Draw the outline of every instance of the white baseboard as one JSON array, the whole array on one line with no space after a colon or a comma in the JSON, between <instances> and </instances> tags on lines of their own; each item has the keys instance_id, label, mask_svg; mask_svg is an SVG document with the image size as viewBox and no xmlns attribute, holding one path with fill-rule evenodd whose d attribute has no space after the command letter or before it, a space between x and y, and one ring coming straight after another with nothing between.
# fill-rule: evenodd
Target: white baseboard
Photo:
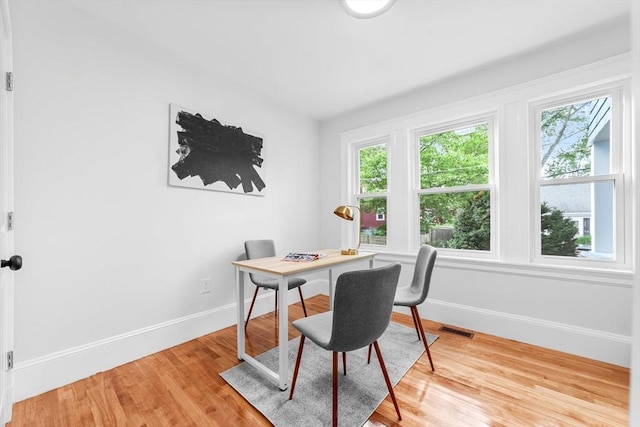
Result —
<instances>
[{"instance_id":1,"label":"white baseboard","mask_svg":"<svg viewBox=\"0 0 640 427\"><path fill-rule=\"evenodd\" d=\"M568 353L625 367L629 367L631 362L631 337L554 322L445 302L429 299L419 307L421 317L445 324L535 345ZM397 308L398 312L410 314L409 309Z\"/></svg>"},{"instance_id":2,"label":"white baseboard","mask_svg":"<svg viewBox=\"0 0 640 427\"><path fill-rule=\"evenodd\" d=\"M108 338L15 364L13 373L14 395L15 401L20 401L88 377L185 342L236 324L236 303L230 304ZM274 293L261 291L257 297L252 318L274 310ZM316 295L321 288L315 281L309 281L304 288L304 298ZM290 304L299 302L298 291L290 291L288 296ZM251 294L245 302L246 308L250 302Z\"/></svg>"}]
</instances>

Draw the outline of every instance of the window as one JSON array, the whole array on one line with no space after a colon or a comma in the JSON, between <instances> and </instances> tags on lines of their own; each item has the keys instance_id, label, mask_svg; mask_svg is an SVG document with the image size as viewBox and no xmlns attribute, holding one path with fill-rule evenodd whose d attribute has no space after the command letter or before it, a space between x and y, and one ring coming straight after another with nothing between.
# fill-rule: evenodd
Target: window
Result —
<instances>
[{"instance_id":1,"label":"window","mask_svg":"<svg viewBox=\"0 0 640 427\"><path fill-rule=\"evenodd\" d=\"M360 211L360 240L361 244L382 245L387 245L387 146L386 142L377 141L370 145L356 147L358 163L358 179L356 197Z\"/></svg>"},{"instance_id":2,"label":"window","mask_svg":"<svg viewBox=\"0 0 640 427\"><path fill-rule=\"evenodd\" d=\"M420 244L426 243L439 248L447 248L465 250L490 251L492 238L491 207L491 180L489 154L490 150L490 120L463 124L443 130L421 132L417 133L417 159L419 163L418 191Z\"/></svg>"},{"instance_id":3,"label":"window","mask_svg":"<svg viewBox=\"0 0 640 427\"><path fill-rule=\"evenodd\" d=\"M619 96L615 91L595 96L587 96L540 106L535 109L537 140L537 162L538 178L536 183L540 218L537 236L537 255L545 257L562 257L597 260L616 260L622 244L621 226L616 214L622 211L622 176L619 172L618 154L620 150L620 126L617 109Z\"/></svg>"},{"instance_id":4,"label":"window","mask_svg":"<svg viewBox=\"0 0 640 427\"><path fill-rule=\"evenodd\" d=\"M630 79L623 76L629 64L621 60L605 70L599 67L555 76L471 99L435 106L427 110L374 123L340 133L343 176L342 199L361 208L359 234L363 249L379 252L394 260L415 254L421 244L428 243L438 248L443 264L481 270L529 265L531 271L544 276L590 273L595 270L628 272L633 269L634 208L637 204L633 149L631 142ZM343 228L342 240L355 240L355 227Z\"/></svg>"}]
</instances>

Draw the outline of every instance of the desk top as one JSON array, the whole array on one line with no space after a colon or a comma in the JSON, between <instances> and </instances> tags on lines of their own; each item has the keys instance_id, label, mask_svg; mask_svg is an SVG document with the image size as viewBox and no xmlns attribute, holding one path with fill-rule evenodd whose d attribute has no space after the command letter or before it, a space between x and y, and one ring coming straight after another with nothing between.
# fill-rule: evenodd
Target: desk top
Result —
<instances>
[{"instance_id":1,"label":"desk top","mask_svg":"<svg viewBox=\"0 0 640 427\"><path fill-rule=\"evenodd\" d=\"M360 260L370 260L377 254L373 252L360 252L356 255L342 255L340 249L325 249L311 252L316 253L328 255L317 260L297 262L287 261L282 260L283 256L279 256L264 258L231 262L233 265L243 270L261 271L284 276L317 269L322 268L327 268L344 263Z\"/></svg>"}]
</instances>

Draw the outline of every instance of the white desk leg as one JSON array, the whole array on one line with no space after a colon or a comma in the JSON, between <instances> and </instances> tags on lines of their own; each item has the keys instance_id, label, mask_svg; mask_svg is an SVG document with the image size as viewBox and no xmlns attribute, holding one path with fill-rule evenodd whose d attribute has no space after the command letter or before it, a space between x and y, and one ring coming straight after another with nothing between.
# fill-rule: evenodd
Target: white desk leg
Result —
<instances>
[{"instance_id":1,"label":"white desk leg","mask_svg":"<svg viewBox=\"0 0 640 427\"><path fill-rule=\"evenodd\" d=\"M279 302L279 336L278 340L279 350L279 388L284 391L288 386L288 281L286 277L282 276L279 280L279 290L278 294Z\"/></svg>"},{"instance_id":2,"label":"white desk leg","mask_svg":"<svg viewBox=\"0 0 640 427\"><path fill-rule=\"evenodd\" d=\"M238 359L243 360L243 355L245 352L245 336L244 332L245 328L244 311L244 273L237 266L235 269L236 282L237 302L237 343Z\"/></svg>"},{"instance_id":3,"label":"white desk leg","mask_svg":"<svg viewBox=\"0 0 640 427\"><path fill-rule=\"evenodd\" d=\"M370 258L369 263L369 268L372 269L374 268L374 259L372 258Z\"/></svg>"},{"instance_id":4,"label":"white desk leg","mask_svg":"<svg viewBox=\"0 0 640 427\"><path fill-rule=\"evenodd\" d=\"M329 276L329 311L333 310L334 293L333 274L333 270L329 268L328 272Z\"/></svg>"}]
</instances>

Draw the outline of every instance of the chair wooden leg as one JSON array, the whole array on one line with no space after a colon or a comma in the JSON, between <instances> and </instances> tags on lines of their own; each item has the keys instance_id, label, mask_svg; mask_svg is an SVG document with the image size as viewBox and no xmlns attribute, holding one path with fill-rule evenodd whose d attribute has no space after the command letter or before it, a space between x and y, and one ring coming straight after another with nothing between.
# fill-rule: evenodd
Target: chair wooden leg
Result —
<instances>
[{"instance_id":1,"label":"chair wooden leg","mask_svg":"<svg viewBox=\"0 0 640 427\"><path fill-rule=\"evenodd\" d=\"M432 371L436 371L435 370L431 355L430 353L428 341L425 335L422 323L420 320L419 313L417 307L418 306L412 306L411 309L414 314L415 318L419 319L418 320L419 332L421 335L422 339L426 352L428 356Z\"/></svg>"},{"instance_id":2,"label":"chair wooden leg","mask_svg":"<svg viewBox=\"0 0 640 427\"><path fill-rule=\"evenodd\" d=\"M248 313L247 318L245 324L245 332L248 325L250 318L254 305L258 292L259 288L257 287L256 287L252 300Z\"/></svg>"},{"instance_id":3,"label":"chair wooden leg","mask_svg":"<svg viewBox=\"0 0 640 427\"><path fill-rule=\"evenodd\" d=\"M419 324L420 320L418 316L418 318L416 318L416 311L413 310L413 307L411 307L412 318L414 323L415 329L418 336L419 341L420 340L422 339L420 333Z\"/></svg>"},{"instance_id":4,"label":"chair wooden leg","mask_svg":"<svg viewBox=\"0 0 640 427\"><path fill-rule=\"evenodd\" d=\"M383 360L377 340L373 342L380 365L387 387L398 416L398 420L402 420L398 404L397 403L391 382L390 381L386 367Z\"/></svg>"},{"instance_id":5,"label":"chair wooden leg","mask_svg":"<svg viewBox=\"0 0 640 427\"><path fill-rule=\"evenodd\" d=\"M368 348L368 353L367 364L370 364L371 357L372 351L372 344L370 344Z\"/></svg>"},{"instance_id":6,"label":"chair wooden leg","mask_svg":"<svg viewBox=\"0 0 640 427\"><path fill-rule=\"evenodd\" d=\"M343 365L343 375L347 376L346 375L346 352L344 352L342 353Z\"/></svg>"},{"instance_id":7,"label":"chair wooden leg","mask_svg":"<svg viewBox=\"0 0 640 427\"><path fill-rule=\"evenodd\" d=\"M300 285L298 288L301 303L305 318L306 316L307 318L307 313L305 305L304 300L301 289Z\"/></svg>"},{"instance_id":8,"label":"chair wooden leg","mask_svg":"<svg viewBox=\"0 0 640 427\"><path fill-rule=\"evenodd\" d=\"M292 380L290 392L289 400L291 400L293 395L296 382L300 365L303 348L305 340L305 336L301 334L299 345L296 361L295 367Z\"/></svg>"},{"instance_id":9,"label":"chair wooden leg","mask_svg":"<svg viewBox=\"0 0 640 427\"><path fill-rule=\"evenodd\" d=\"M332 380L333 386L332 413L332 423L333 427L337 427L338 425L338 364L338 352L333 351L333 371L332 375L333 381Z\"/></svg>"}]
</instances>

